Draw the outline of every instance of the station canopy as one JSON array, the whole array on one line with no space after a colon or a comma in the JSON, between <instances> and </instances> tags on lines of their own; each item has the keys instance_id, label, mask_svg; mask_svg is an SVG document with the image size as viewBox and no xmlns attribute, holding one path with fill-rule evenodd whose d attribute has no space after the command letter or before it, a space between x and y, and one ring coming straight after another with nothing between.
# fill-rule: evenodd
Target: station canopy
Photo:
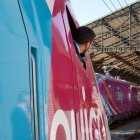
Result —
<instances>
[{"instance_id":1,"label":"station canopy","mask_svg":"<svg viewBox=\"0 0 140 140\"><path fill-rule=\"evenodd\" d=\"M92 61L95 72L99 73L103 73L103 67L106 66L110 66L114 67L110 72L110 73L113 77L117 76L124 80L136 83L136 84L140 85L140 1L138 1L134 3L117 11L99 19L88 24L86 26L90 28L95 32L96 36L96 37L93 43L93 47L89 51Z\"/></svg>"}]
</instances>

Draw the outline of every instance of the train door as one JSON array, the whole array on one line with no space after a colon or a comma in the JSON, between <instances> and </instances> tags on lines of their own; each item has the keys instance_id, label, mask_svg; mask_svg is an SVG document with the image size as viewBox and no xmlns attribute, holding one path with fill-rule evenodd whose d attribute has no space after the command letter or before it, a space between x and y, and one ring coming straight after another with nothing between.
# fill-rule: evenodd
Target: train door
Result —
<instances>
[{"instance_id":1,"label":"train door","mask_svg":"<svg viewBox=\"0 0 140 140\"><path fill-rule=\"evenodd\" d=\"M133 86L132 86L131 90L132 94L132 104L131 102L132 106L132 109L134 113L136 112L139 106L138 103L138 99L137 101L138 97L137 99L138 95L137 97L139 89L137 87Z\"/></svg>"},{"instance_id":2,"label":"train door","mask_svg":"<svg viewBox=\"0 0 140 140\"><path fill-rule=\"evenodd\" d=\"M107 80L109 92L110 92L110 95L108 95L108 99L110 103L110 105L112 109L112 111L114 115L112 116L114 116L118 113L118 109L116 101L116 91L115 93L116 89L116 86L114 81L112 80Z\"/></svg>"},{"instance_id":3,"label":"train door","mask_svg":"<svg viewBox=\"0 0 140 140\"><path fill-rule=\"evenodd\" d=\"M115 116L119 115L121 112L120 105L121 107L120 98L120 87L118 87L118 83L117 82L113 80L109 80L108 82L110 83L108 83L112 88L112 92L110 92L112 97L110 101L111 101L112 107L114 111L114 115L115 113L114 117Z\"/></svg>"},{"instance_id":4,"label":"train door","mask_svg":"<svg viewBox=\"0 0 140 140\"><path fill-rule=\"evenodd\" d=\"M0 42L0 67L1 65L0 72L0 111L1 109L0 118L0 139L7 140L31 140L35 139L34 126L33 100L32 97L33 97L31 85L30 76L29 53L29 46L24 24L20 7L20 5L17 0L13 0L10 4L8 0L1 0L0 3L1 6L0 11L0 35L1 33Z\"/></svg>"},{"instance_id":5,"label":"train door","mask_svg":"<svg viewBox=\"0 0 140 140\"><path fill-rule=\"evenodd\" d=\"M138 86L137 89L137 110L140 111L140 88Z\"/></svg>"},{"instance_id":6,"label":"train door","mask_svg":"<svg viewBox=\"0 0 140 140\"><path fill-rule=\"evenodd\" d=\"M128 99L129 85L126 83L121 82L123 83L121 83L120 81L120 87L122 96L121 101L122 99L122 103L121 107L122 105L121 109L123 112L123 114L127 114L127 112L128 112L130 108Z\"/></svg>"},{"instance_id":7,"label":"train door","mask_svg":"<svg viewBox=\"0 0 140 140\"><path fill-rule=\"evenodd\" d=\"M130 85L128 83L124 83L123 87L122 85L123 97L123 105L122 105L124 109L124 113L127 114L129 114L131 110L131 94Z\"/></svg>"},{"instance_id":8,"label":"train door","mask_svg":"<svg viewBox=\"0 0 140 140\"><path fill-rule=\"evenodd\" d=\"M73 65L74 83L74 89L75 109L75 115L77 140L94 140L92 139L104 140L109 139L108 135L109 135L104 123L101 104L98 90L93 75L89 75L91 76L89 79L88 69L85 69L81 63L76 53L76 52L73 41L72 34L74 34L70 31L76 30L76 27L72 17L69 11L66 7L64 7L63 14L64 21L66 29L68 42L70 47ZM91 68L92 66L91 64L89 65L86 66ZM87 54L87 59L89 59L89 57Z\"/></svg>"},{"instance_id":9,"label":"train door","mask_svg":"<svg viewBox=\"0 0 140 140\"><path fill-rule=\"evenodd\" d=\"M120 84L123 84L118 81L116 81L117 86L116 93L117 104L122 114L124 112L125 108L123 106L123 96L122 89L122 85Z\"/></svg>"},{"instance_id":10,"label":"train door","mask_svg":"<svg viewBox=\"0 0 140 140\"><path fill-rule=\"evenodd\" d=\"M117 81L115 82L116 86L115 95L116 101L116 105L117 105L119 110L119 114L122 114L124 112L123 101L123 96L121 84L119 81Z\"/></svg>"}]
</instances>

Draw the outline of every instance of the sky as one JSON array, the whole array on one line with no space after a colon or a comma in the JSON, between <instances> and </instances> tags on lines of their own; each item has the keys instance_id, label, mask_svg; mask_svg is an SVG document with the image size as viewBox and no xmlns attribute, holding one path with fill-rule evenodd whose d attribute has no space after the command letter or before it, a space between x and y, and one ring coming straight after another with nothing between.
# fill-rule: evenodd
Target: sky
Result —
<instances>
[{"instance_id":1,"label":"sky","mask_svg":"<svg viewBox=\"0 0 140 140\"><path fill-rule=\"evenodd\" d=\"M126 6L139 0L70 0L72 8L78 21L80 25L86 25L86 24L96 20L104 16L110 14L113 10L113 12L117 10L121 9L121 8Z\"/></svg>"}]
</instances>

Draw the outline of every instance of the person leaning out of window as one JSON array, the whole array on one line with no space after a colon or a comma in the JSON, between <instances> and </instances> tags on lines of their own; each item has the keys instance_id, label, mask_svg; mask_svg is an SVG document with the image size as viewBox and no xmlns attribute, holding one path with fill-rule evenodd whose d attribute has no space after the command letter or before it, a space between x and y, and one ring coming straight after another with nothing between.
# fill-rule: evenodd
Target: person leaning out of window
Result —
<instances>
[{"instance_id":1,"label":"person leaning out of window","mask_svg":"<svg viewBox=\"0 0 140 140\"><path fill-rule=\"evenodd\" d=\"M73 37L74 39L75 48L78 56L80 60L83 65L83 66L86 70L86 68L85 53L90 49L93 41L96 35L95 34L90 28L83 26L82 26L78 28Z\"/></svg>"}]
</instances>

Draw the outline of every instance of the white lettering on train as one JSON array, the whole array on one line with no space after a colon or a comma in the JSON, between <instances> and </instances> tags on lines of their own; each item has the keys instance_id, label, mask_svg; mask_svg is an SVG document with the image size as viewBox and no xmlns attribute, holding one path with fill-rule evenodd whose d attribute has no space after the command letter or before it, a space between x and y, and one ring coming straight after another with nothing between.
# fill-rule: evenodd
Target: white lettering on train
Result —
<instances>
[{"instance_id":1,"label":"white lettering on train","mask_svg":"<svg viewBox=\"0 0 140 140\"><path fill-rule=\"evenodd\" d=\"M86 140L92 140L95 138L97 140L102 140L102 137L104 137L104 140L106 139L106 135L105 128L100 111L97 111L97 115L96 115L94 110L93 107L90 110L90 117L88 122L87 112L86 108L84 109L80 109L80 118L81 126L82 140L85 140L85 136L86 136ZM76 140L76 132L75 117L74 112L75 111L71 110L71 124L68 123L68 119L66 115L63 110L57 110L53 118L51 129L50 140L56 140L56 136L58 127L60 125L62 125L64 129L66 137L67 140ZM96 128L93 128L93 124L97 124L97 128L95 125L94 127ZM100 126L100 121L102 121L102 126ZM71 125L71 132L70 130L70 126L68 125ZM102 136L101 138L101 134L102 132ZM85 127L84 125L85 123ZM94 134L94 138L93 137Z\"/></svg>"},{"instance_id":2,"label":"white lettering on train","mask_svg":"<svg viewBox=\"0 0 140 140\"><path fill-rule=\"evenodd\" d=\"M92 139L99 140L106 140L106 133L104 123L102 116L102 114L98 105L98 109L96 106L96 113L95 110L92 106L89 111L89 119L88 117L88 113L86 108L81 108L79 114L80 112L80 120L81 136L81 140L94 140ZM65 132L66 138L66 140L76 140L76 130L75 117L74 110L72 110L70 111L71 115L71 122L69 123L68 119L64 111L60 109L58 110L57 110L53 118L52 123L50 136L50 140L56 140L56 136L58 127L59 125L63 126ZM85 102L86 97L85 96L85 89L86 88L82 87L82 97ZM94 92L95 92L95 87L94 90L93 88ZM96 91L97 93L97 88Z\"/></svg>"},{"instance_id":3,"label":"white lettering on train","mask_svg":"<svg viewBox=\"0 0 140 140\"><path fill-rule=\"evenodd\" d=\"M68 120L63 110L57 110L53 118L51 130L50 136L50 140L56 140L57 129L59 125L62 125L65 131L66 137L67 140L71 140L70 132L70 128L69 125Z\"/></svg>"}]
</instances>

